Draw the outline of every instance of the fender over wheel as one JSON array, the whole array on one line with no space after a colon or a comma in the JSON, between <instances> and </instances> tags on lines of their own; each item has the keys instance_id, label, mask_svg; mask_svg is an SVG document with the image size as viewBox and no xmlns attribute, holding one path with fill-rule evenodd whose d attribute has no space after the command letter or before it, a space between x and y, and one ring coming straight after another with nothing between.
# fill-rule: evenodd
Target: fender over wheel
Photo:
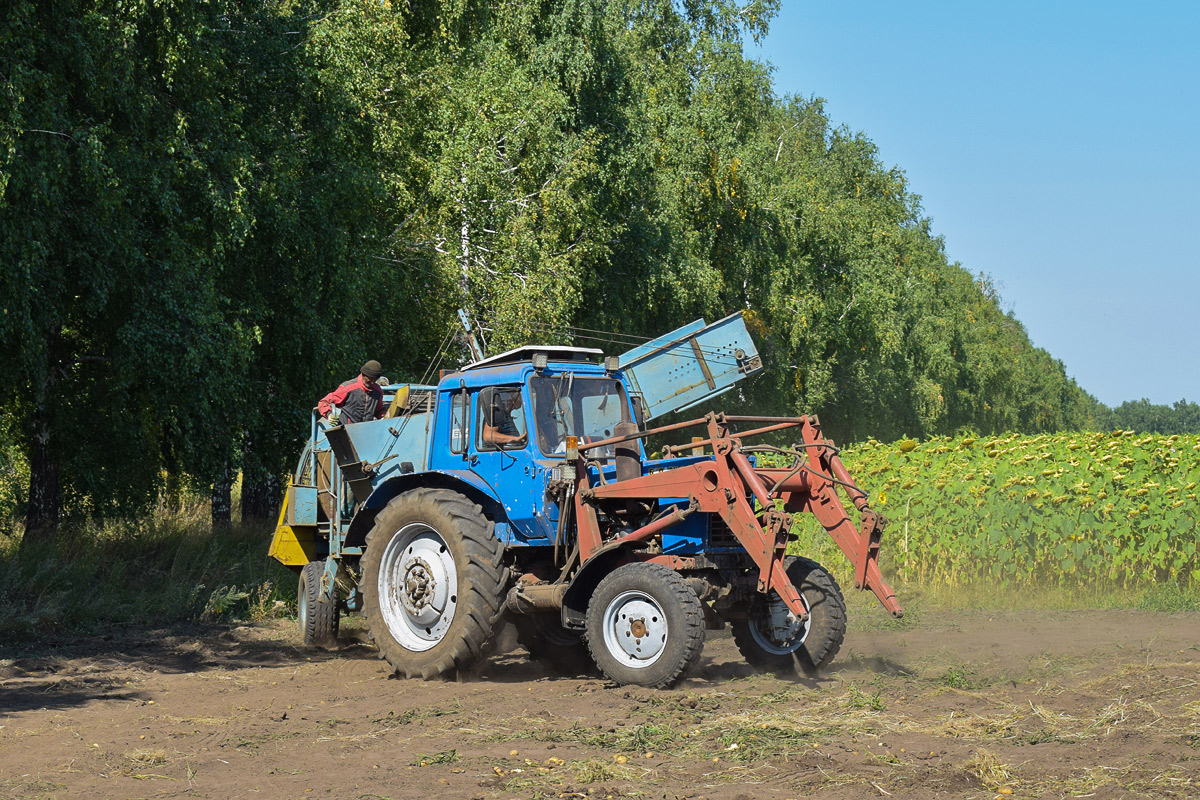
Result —
<instances>
[{"instance_id":1,"label":"fender over wheel","mask_svg":"<svg viewBox=\"0 0 1200 800\"><path fill-rule=\"evenodd\" d=\"M810 617L802 623L793 616L777 593L772 591L769 596L759 595L750 603L746 617L731 620L732 635L739 650L749 663L761 669L784 674L794 674L797 668L807 674L815 674L834 659L844 639L846 630L846 605L839 586L831 574L813 560L789 556L785 562L785 571L800 595Z\"/></svg>"},{"instance_id":2,"label":"fender over wheel","mask_svg":"<svg viewBox=\"0 0 1200 800\"><path fill-rule=\"evenodd\" d=\"M481 508L457 492L439 489L417 489L394 497L376 516L362 560L361 590L370 633L381 655L401 675L428 679L450 673L482 658L502 606L507 570L501 565L503 550Z\"/></svg>"},{"instance_id":3,"label":"fender over wheel","mask_svg":"<svg viewBox=\"0 0 1200 800\"><path fill-rule=\"evenodd\" d=\"M700 601L678 573L662 565L647 563L631 563L618 568L601 580L589 602L586 618L587 645L596 664L606 676L620 684L633 684L661 688L671 685L692 665L701 652L705 636L704 616Z\"/></svg>"},{"instance_id":4,"label":"fender over wheel","mask_svg":"<svg viewBox=\"0 0 1200 800\"><path fill-rule=\"evenodd\" d=\"M308 646L329 646L335 643L339 632L340 616L336 595L325 601L321 600L321 580L325 571L325 561L312 561L304 566L299 577L297 600L297 615L302 645Z\"/></svg>"}]
</instances>

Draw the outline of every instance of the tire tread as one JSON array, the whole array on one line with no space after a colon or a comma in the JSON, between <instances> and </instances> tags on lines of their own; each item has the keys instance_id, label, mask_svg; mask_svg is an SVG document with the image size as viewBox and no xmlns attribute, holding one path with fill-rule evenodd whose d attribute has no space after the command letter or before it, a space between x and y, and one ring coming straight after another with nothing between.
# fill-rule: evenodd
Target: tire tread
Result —
<instances>
[{"instance_id":1,"label":"tire tread","mask_svg":"<svg viewBox=\"0 0 1200 800\"><path fill-rule=\"evenodd\" d=\"M810 606L810 615L821 614L821 623L792 655L764 652L755 641L750 631L751 619L735 620L732 626L732 635L737 647L749 663L761 669L781 673L794 673L797 669L810 676L816 675L835 659L845 638L847 619L845 600L836 579L816 561L801 557L788 557L786 570L798 591L804 594ZM817 602L810 596L816 594Z\"/></svg>"},{"instance_id":2,"label":"tire tread","mask_svg":"<svg viewBox=\"0 0 1200 800\"><path fill-rule=\"evenodd\" d=\"M674 684L699 657L705 641L705 620L699 599L679 574L663 565L637 562L616 569L600 581L589 603L587 614L587 646L596 664L605 675L618 683L634 683L655 688L666 688ZM597 598L602 598L615 586L630 582L633 566L643 570L644 580L659 581L659 586L676 602L683 613L682 630L669 629L667 638L682 636L683 646L681 653L665 672L648 681L628 680L615 662L611 664L602 636L592 635L603 629L604 602L597 602ZM629 673L637 677L645 677L634 673Z\"/></svg>"},{"instance_id":3,"label":"tire tread","mask_svg":"<svg viewBox=\"0 0 1200 800\"><path fill-rule=\"evenodd\" d=\"M326 602L320 602L320 582L325 570L325 561L312 561L304 566L300 575L298 591L298 601L306 605L305 622L300 631L302 644L308 646L327 647L334 644L338 636L340 624L340 616L336 598Z\"/></svg>"},{"instance_id":4,"label":"tire tread","mask_svg":"<svg viewBox=\"0 0 1200 800\"><path fill-rule=\"evenodd\" d=\"M397 496L377 515L374 526L367 536L362 586L369 629L382 658L399 674L409 678L433 679L466 667L484 655L502 609L508 570L503 566L504 546L494 535L494 525L483 517L482 508L459 493L444 489L419 488ZM414 515L443 515L450 524L438 533L450 544L449 537L459 535L464 563L458 571L458 608L445 640L427 651L413 652L396 642L387 629L378 608L377 571L383 550L406 517Z\"/></svg>"}]
</instances>

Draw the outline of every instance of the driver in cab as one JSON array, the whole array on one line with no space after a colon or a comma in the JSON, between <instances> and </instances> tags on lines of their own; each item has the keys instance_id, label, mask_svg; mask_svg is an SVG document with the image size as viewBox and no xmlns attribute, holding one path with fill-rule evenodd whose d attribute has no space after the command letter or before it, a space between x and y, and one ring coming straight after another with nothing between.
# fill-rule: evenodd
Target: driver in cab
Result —
<instances>
[{"instance_id":1,"label":"driver in cab","mask_svg":"<svg viewBox=\"0 0 1200 800\"><path fill-rule=\"evenodd\" d=\"M513 449L523 447L527 441L527 433L520 432L512 413L523 406L520 389L505 389L489 388L484 391L481 400L482 413L481 439L484 444L498 449Z\"/></svg>"}]
</instances>

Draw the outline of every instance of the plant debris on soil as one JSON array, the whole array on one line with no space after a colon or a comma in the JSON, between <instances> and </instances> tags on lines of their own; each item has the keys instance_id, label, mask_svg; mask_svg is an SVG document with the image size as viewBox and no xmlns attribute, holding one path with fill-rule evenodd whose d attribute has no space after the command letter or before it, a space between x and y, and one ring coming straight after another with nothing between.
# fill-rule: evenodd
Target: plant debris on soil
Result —
<instances>
[{"instance_id":1,"label":"plant debris on soil","mask_svg":"<svg viewBox=\"0 0 1200 800\"><path fill-rule=\"evenodd\" d=\"M735 798L1055 798L1196 797L1200 786L1200 615L1128 611L952 613L879 630L851 631L833 669L816 679L760 674L744 663L727 634L711 634L700 662L675 689L663 691L615 686L592 674L557 676L515 646L457 680L413 681L393 679L352 620L334 651L302 649L288 621L183 634L145 632L57 647L31 645L19 653L0 651L0 798L116 797L273 798Z\"/></svg>"}]
</instances>

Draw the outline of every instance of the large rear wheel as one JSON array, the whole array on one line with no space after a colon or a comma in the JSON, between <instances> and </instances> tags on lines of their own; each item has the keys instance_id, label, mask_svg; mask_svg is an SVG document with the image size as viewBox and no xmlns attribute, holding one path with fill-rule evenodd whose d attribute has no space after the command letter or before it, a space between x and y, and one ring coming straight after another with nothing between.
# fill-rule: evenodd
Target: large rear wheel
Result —
<instances>
[{"instance_id":1,"label":"large rear wheel","mask_svg":"<svg viewBox=\"0 0 1200 800\"><path fill-rule=\"evenodd\" d=\"M587 643L595 663L607 677L621 684L633 684L662 688L671 685L689 668L701 652L705 636L704 615L699 599L678 573L664 566L650 563L632 563L618 568L601 580L589 602L586 618Z\"/></svg>"},{"instance_id":2,"label":"large rear wheel","mask_svg":"<svg viewBox=\"0 0 1200 800\"><path fill-rule=\"evenodd\" d=\"M846 630L846 607L839 586L831 574L813 560L789 556L785 565L787 575L799 593L809 616L803 623L791 613L776 592L772 591L769 596L758 595L747 610L746 618L731 621L732 635L740 651L749 663L761 669L784 674L796 673L797 668L808 674L815 674L834 659L844 639Z\"/></svg>"},{"instance_id":3,"label":"large rear wheel","mask_svg":"<svg viewBox=\"0 0 1200 800\"><path fill-rule=\"evenodd\" d=\"M397 496L376 516L362 560L363 571L361 584L369 629L381 655L398 673L408 677L433 678L473 664L483 656L501 608L507 572L501 564L503 547L493 534L493 524L484 518L481 508L457 492L438 489L417 489Z\"/></svg>"}]
</instances>

